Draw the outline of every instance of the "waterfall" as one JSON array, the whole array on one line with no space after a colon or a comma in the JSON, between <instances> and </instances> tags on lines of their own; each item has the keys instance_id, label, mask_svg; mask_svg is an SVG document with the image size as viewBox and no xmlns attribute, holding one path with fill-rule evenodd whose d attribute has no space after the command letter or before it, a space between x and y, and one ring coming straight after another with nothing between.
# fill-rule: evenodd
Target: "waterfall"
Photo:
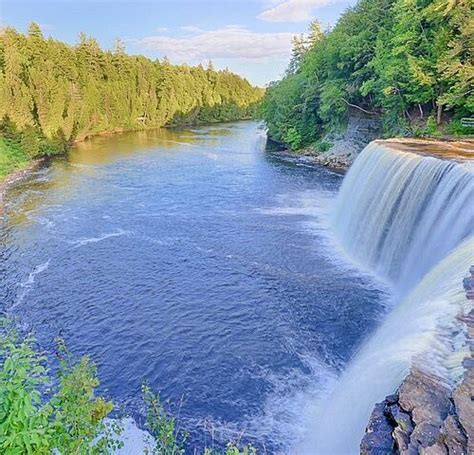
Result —
<instances>
[{"instance_id":1,"label":"waterfall","mask_svg":"<svg viewBox=\"0 0 474 455\"><path fill-rule=\"evenodd\" d=\"M299 453L310 455L346 455L359 453L359 444L374 404L395 390L413 365L429 373L433 373L452 384L459 378L462 370L461 361L467 351L465 340L456 317L468 311L471 305L464 295L462 281L474 259L474 172L468 165L396 150L378 142L372 142L359 156L345 178L338 197L334 219L334 226L343 248L359 263L392 282L394 290L393 308L375 332L358 351L326 400L315 405L310 424L310 434Z\"/></svg>"},{"instance_id":2,"label":"waterfall","mask_svg":"<svg viewBox=\"0 0 474 455\"><path fill-rule=\"evenodd\" d=\"M334 223L337 235L347 252L360 263L393 282L396 290L401 293L406 292L419 282L421 278L457 245L474 231L474 175L471 168L459 163L392 149L377 142L372 142L358 157L344 180L337 202Z\"/></svg>"}]
</instances>

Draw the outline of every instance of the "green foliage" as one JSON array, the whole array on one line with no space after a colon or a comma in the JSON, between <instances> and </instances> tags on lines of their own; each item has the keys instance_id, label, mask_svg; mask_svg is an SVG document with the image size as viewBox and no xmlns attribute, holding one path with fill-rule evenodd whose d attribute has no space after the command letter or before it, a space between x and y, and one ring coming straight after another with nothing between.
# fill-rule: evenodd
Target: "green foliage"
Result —
<instances>
[{"instance_id":1,"label":"green foliage","mask_svg":"<svg viewBox=\"0 0 474 455\"><path fill-rule=\"evenodd\" d=\"M292 150L297 150L301 147L302 141L302 139L300 133L294 127L290 127L287 132L284 139L287 144L289 144Z\"/></svg>"},{"instance_id":2,"label":"green foliage","mask_svg":"<svg viewBox=\"0 0 474 455\"><path fill-rule=\"evenodd\" d=\"M331 148L333 144L330 142L322 140L315 142L315 147L318 152L323 153L327 151Z\"/></svg>"},{"instance_id":3,"label":"green foliage","mask_svg":"<svg viewBox=\"0 0 474 455\"><path fill-rule=\"evenodd\" d=\"M0 353L2 360L2 368L0 372L0 451L6 455L21 454L48 454L52 448L53 431L50 425L52 410L51 406L43 405L40 390L48 381L44 364L44 358L36 353L34 349L34 341L31 337L20 341L14 332L1 340Z\"/></svg>"},{"instance_id":4,"label":"green foliage","mask_svg":"<svg viewBox=\"0 0 474 455\"><path fill-rule=\"evenodd\" d=\"M219 451L212 449L206 448L203 455L257 455L257 450L253 447L251 445L247 445L241 448L239 448L235 443L229 443L224 451Z\"/></svg>"},{"instance_id":5,"label":"green foliage","mask_svg":"<svg viewBox=\"0 0 474 455\"><path fill-rule=\"evenodd\" d=\"M278 140L285 140L290 127L296 128L302 139L300 146L305 146L321 138L327 132L340 129L351 111L371 113L381 116L386 135L406 135L416 133L433 136L438 134L444 120L449 118L468 117L474 112L474 61L472 41L472 3L468 0L360 0L355 7L346 10L332 30L321 33L311 46L303 47L304 38L295 39L295 48L289 70L281 81L270 86L263 100L261 114L267 124L270 136Z\"/></svg>"},{"instance_id":6,"label":"green foliage","mask_svg":"<svg viewBox=\"0 0 474 455\"><path fill-rule=\"evenodd\" d=\"M159 127L169 125L179 125L234 120L253 117L257 106L263 95L263 90L253 86L245 79L227 70L215 71L211 64L206 70L203 66L171 65L166 59L153 61L142 56L130 56L125 54L123 44L117 41L112 51L105 51L100 48L96 40L81 33L76 46L70 46L51 38L45 39L38 25L32 22L26 35L22 34L11 28L4 28L0 34L0 118L5 119L17 129L17 143L29 157L50 155L62 152L66 144L74 140L80 140L96 133ZM9 155L2 154L0 161L9 162Z\"/></svg>"},{"instance_id":7,"label":"green foliage","mask_svg":"<svg viewBox=\"0 0 474 455\"><path fill-rule=\"evenodd\" d=\"M460 119L454 119L447 125L446 130L449 134L456 136L465 136L471 134L473 134L473 127L471 127L463 126Z\"/></svg>"},{"instance_id":8,"label":"green foliage","mask_svg":"<svg viewBox=\"0 0 474 455\"><path fill-rule=\"evenodd\" d=\"M34 337L21 338L12 328L10 322L2 320L2 332L0 336L0 356L1 360L0 379L0 453L7 455L30 454L51 454L54 449L58 450L63 454L81 454L88 455L109 453L120 444L112 438L106 430L103 421L112 408L112 404L99 397L95 398L94 391L99 384L94 366L86 356L75 362L62 343L58 346L62 357L58 375L59 385L52 386L45 364L46 358L37 352ZM46 395L46 385L50 388Z\"/></svg>"},{"instance_id":9,"label":"green foliage","mask_svg":"<svg viewBox=\"0 0 474 455\"><path fill-rule=\"evenodd\" d=\"M162 455L180 455L184 453L184 447L187 437L187 433L181 430L175 419L168 412L162 402L158 393L152 391L145 383L142 387L142 394L146 407L146 422L147 428L154 439L155 445L152 453Z\"/></svg>"},{"instance_id":10,"label":"green foliage","mask_svg":"<svg viewBox=\"0 0 474 455\"><path fill-rule=\"evenodd\" d=\"M7 139L0 136L0 180L12 172L18 169L26 167L29 162L30 157L25 152L19 144L11 141Z\"/></svg>"},{"instance_id":11,"label":"green foliage","mask_svg":"<svg viewBox=\"0 0 474 455\"><path fill-rule=\"evenodd\" d=\"M434 137L436 136L440 136L441 134L438 128L434 115L430 115L427 120L426 123L425 129L427 137L428 136Z\"/></svg>"},{"instance_id":12,"label":"green foliage","mask_svg":"<svg viewBox=\"0 0 474 455\"><path fill-rule=\"evenodd\" d=\"M8 117L4 117L0 122L0 180L15 170L26 167L32 159L63 153L66 146L65 142L59 138L51 139L46 138L38 128L29 125L20 130L15 125Z\"/></svg>"},{"instance_id":13,"label":"green foliage","mask_svg":"<svg viewBox=\"0 0 474 455\"><path fill-rule=\"evenodd\" d=\"M107 402L101 397L95 397L94 390L99 384L95 366L86 355L76 362L68 352L62 340L58 340L58 350L61 356L59 374L59 389L50 402L55 412L54 425L56 429L56 435L53 447L60 447L63 453L85 454L100 453L107 448L109 444L103 423L103 419L112 411L113 406L111 402Z\"/></svg>"}]
</instances>

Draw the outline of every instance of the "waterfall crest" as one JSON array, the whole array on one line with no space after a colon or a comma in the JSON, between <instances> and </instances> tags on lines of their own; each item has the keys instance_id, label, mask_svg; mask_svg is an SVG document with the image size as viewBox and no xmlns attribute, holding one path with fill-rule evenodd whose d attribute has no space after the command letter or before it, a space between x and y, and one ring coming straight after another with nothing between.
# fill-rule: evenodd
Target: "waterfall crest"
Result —
<instances>
[{"instance_id":1,"label":"waterfall crest","mask_svg":"<svg viewBox=\"0 0 474 455\"><path fill-rule=\"evenodd\" d=\"M392 282L395 291L393 309L375 332L358 351L326 400L316 405L311 420L311 433L301 451L305 454L346 455L359 453L359 444L374 404L395 390L413 365L429 373L433 373L449 383L457 380L462 372L461 362L467 347L456 316L470 310L470 302L466 300L461 282L474 260L474 175L472 168L464 164L392 149L378 142L372 142L359 156L345 178L338 197L334 220L334 228L343 247L356 261Z\"/></svg>"}]
</instances>

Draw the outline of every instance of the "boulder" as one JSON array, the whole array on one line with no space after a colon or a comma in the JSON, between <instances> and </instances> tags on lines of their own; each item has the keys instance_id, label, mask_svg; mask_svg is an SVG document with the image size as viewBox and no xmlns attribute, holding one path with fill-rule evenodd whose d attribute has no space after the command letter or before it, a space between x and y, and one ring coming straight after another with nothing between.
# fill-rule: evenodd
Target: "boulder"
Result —
<instances>
[{"instance_id":1,"label":"boulder","mask_svg":"<svg viewBox=\"0 0 474 455\"><path fill-rule=\"evenodd\" d=\"M450 399L450 391L449 387L445 386L441 380L430 376L417 370L413 370L406 378L401 385L399 392L399 399L400 407L405 411L411 414L412 420L415 425L421 424L426 421L435 426L440 426L449 413L452 407Z\"/></svg>"},{"instance_id":2,"label":"boulder","mask_svg":"<svg viewBox=\"0 0 474 455\"><path fill-rule=\"evenodd\" d=\"M361 441L360 450L361 455L387 455L396 453L395 448L394 441L391 435L393 428L385 414L386 404L384 401L376 405L371 415L366 431L366 433Z\"/></svg>"}]
</instances>

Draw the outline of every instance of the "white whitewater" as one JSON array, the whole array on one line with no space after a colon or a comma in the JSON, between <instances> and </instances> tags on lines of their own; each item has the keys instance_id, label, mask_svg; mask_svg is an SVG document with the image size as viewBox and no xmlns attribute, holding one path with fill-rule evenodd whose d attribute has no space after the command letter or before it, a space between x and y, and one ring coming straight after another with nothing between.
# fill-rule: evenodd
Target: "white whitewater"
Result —
<instances>
[{"instance_id":1,"label":"white whitewater","mask_svg":"<svg viewBox=\"0 0 474 455\"><path fill-rule=\"evenodd\" d=\"M474 230L474 175L471 168L455 162L395 150L374 141L358 157L344 180L337 202L334 225L337 234L346 251L362 264L371 268L377 273L391 280L400 293L406 292L419 282L422 277L468 235L472 235Z\"/></svg>"},{"instance_id":2,"label":"white whitewater","mask_svg":"<svg viewBox=\"0 0 474 455\"><path fill-rule=\"evenodd\" d=\"M344 248L356 261L392 282L395 292L393 309L375 332L359 350L325 402L316 404L311 420L310 433L299 453L315 455L347 455L359 453L359 444L374 404L396 389L413 364L428 372L432 372L449 382L456 381L461 373L461 361L466 351L465 341L459 329L456 316L468 311L469 304L464 295L462 281L474 259L474 172L464 164L395 150L375 141L369 145L356 160L345 179L338 197L334 221L335 229Z\"/></svg>"}]
</instances>

